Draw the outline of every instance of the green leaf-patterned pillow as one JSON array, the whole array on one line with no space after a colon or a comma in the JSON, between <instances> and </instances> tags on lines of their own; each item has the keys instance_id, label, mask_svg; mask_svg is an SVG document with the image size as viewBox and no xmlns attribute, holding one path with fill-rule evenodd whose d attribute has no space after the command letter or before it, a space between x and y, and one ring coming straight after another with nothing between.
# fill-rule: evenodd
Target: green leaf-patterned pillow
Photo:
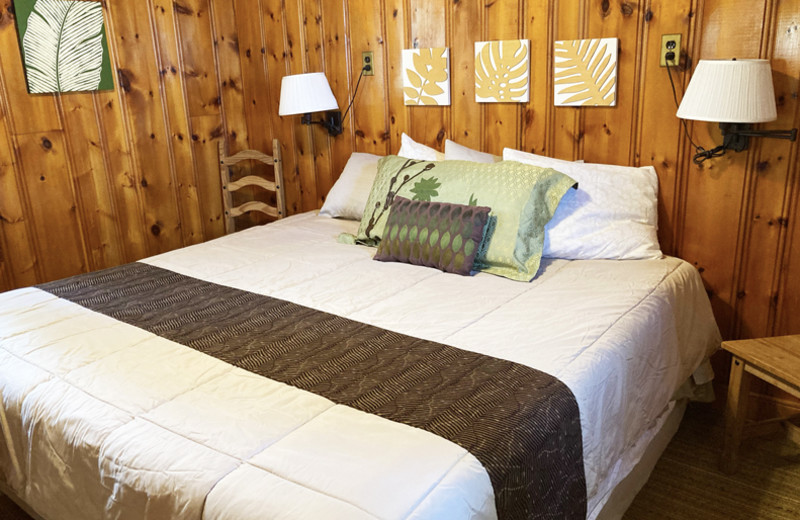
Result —
<instances>
[{"instance_id":1,"label":"green leaf-patterned pillow","mask_svg":"<svg viewBox=\"0 0 800 520\"><path fill-rule=\"evenodd\" d=\"M395 197L387 219L383 238L374 257L375 260L401 262L437 268L444 271L468 276L473 269L474 260L479 251L491 209L486 207L412 200L401 197Z\"/></svg>"},{"instance_id":2,"label":"green leaf-patterned pillow","mask_svg":"<svg viewBox=\"0 0 800 520\"><path fill-rule=\"evenodd\" d=\"M379 161L377 174L356 237L348 237L358 243L376 246L381 240L391 205L397 196L414 200L491 207L486 244L475 260L475 269L521 281L529 281L536 276L540 263L544 240L544 227L551 218L567 190L577 184L573 179L552 169L533 166L513 161L505 161L488 164L454 160L437 162L419 161L396 156L386 156Z\"/></svg>"}]
</instances>

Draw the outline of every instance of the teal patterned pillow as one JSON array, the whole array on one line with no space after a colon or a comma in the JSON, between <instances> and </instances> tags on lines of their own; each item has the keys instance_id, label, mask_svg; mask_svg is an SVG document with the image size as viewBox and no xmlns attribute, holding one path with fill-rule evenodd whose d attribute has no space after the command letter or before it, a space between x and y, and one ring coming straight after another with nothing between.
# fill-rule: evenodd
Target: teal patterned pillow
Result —
<instances>
[{"instance_id":1,"label":"teal patterned pillow","mask_svg":"<svg viewBox=\"0 0 800 520\"><path fill-rule=\"evenodd\" d=\"M485 207L411 200L396 196L391 206L384 231L384 236L378 247L374 260L402 262L437 268L444 271L468 276L472 271L475 259L479 251L491 208Z\"/></svg>"}]
</instances>

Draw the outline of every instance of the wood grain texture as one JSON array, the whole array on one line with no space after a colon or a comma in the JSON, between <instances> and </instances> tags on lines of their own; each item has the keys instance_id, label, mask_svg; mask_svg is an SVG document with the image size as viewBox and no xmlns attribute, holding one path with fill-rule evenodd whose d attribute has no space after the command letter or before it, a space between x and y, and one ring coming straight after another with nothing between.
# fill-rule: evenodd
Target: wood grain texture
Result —
<instances>
[{"instance_id":1,"label":"wood grain texture","mask_svg":"<svg viewBox=\"0 0 800 520\"><path fill-rule=\"evenodd\" d=\"M170 148L171 170L177 186L177 200L183 241L186 245L202 242L205 237L200 211L196 162L189 137L192 132L190 127L189 110L186 102L168 102L168 100L188 100L187 87L184 74L180 74L182 57L179 40L186 37L181 32L175 16L178 11L169 0L152 0L152 12L157 48L157 61L162 94L161 98L169 135L166 143Z\"/></svg>"},{"instance_id":2,"label":"wood grain texture","mask_svg":"<svg viewBox=\"0 0 800 520\"><path fill-rule=\"evenodd\" d=\"M447 7L450 2L443 0L409 0L411 48L422 48L445 47L448 33L448 14ZM410 125L408 133L421 142L431 143L438 151L443 151L444 141L448 137L450 108L446 106L408 106ZM401 60L394 65L401 65Z\"/></svg>"},{"instance_id":3,"label":"wood grain texture","mask_svg":"<svg viewBox=\"0 0 800 520\"><path fill-rule=\"evenodd\" d=\"M656 64L661 34L681 32L685 42L675 79L680 97L699 58L771 58L779 118L763 128L800 127L800 33L795 2L784 0L646 0L641 2L482 0L285 0L191 0L106 3L105 13L116 91L62 95L28 96L10 0L0 0L0 270L0 289L28 285L62 274L109 266L218 236L223 230L216 146L224 138L232 152L249 148L272 154L272 138L281 139L288 214L319 207L353 151L384 154L398 151L401 132L438 149L446 138L494 154L509 146L561 158L655 166L660 181L659 230L663 251L688 260L700 270L725 338L800 333L800 199L797 143L753 139L750 151L729 154L698 167L690 163L693 151L676 117L667 71ZM620 47L618 106L614 108L553 107L552 40L616 36ZM375 51L375 76L364 78L341 135L331 139L323 129L302 127L297 116L277 116L281 78L290 73L324 71L343 112L352 98L364 50ZM502 38L531 39L531 102L492 106L474 102L474 42ZM402 103L401 50L421 45L451 48L451 107L405 107ZM689 123L694 140L708 149L722 140L715 124ZM49 138L56 152L49 156L42 151L41 137ZM43 190L36 174L47 168L47 190ZM53 255L54 242L66 248Z\"/></svg>"}]
</instances>

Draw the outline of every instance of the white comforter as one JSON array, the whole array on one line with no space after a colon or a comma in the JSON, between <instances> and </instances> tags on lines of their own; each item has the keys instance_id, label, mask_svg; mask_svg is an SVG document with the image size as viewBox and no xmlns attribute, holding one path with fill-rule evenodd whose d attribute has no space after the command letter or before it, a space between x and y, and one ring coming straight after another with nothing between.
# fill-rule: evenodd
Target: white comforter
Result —
<instances>
[{"instance_id":1,"label":"white comforter","mask_svg":"<svg viewBox=\"0 0 800 520\"><path fill-rule=\"evenodd\" d=\"M326 399L253 374L35 289L27 288L0 294L0 385L24 475L15 475L5 450L0 449L0 465L14 490L47 519L127 518L186 519L327 518L495 518L491 482L481 464L462 448L432 434L331 403ZM673 394L719 344L719 336L701 280L692 266L675 258L635 261L545 261L537 279L527 284L482 274L467 278L417 266L372 261L373 249L336 243L340 231L353 232L358 223L330 219L309 213L145 260L150 264L206 280L269 295L402 333L522 363L559 377L573 391L580 407L590 519L597 515L611 490L635 465L670 405Z\"/></svg>"}]
</instances>

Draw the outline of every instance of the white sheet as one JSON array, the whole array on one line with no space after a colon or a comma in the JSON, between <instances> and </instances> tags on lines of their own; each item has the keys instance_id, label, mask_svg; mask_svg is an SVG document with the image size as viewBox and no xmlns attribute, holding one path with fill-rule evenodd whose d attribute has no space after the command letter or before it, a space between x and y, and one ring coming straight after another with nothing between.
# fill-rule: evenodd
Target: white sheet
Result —
<instances>
[{"instance_id":1,"label":"white sheet","mask_svg":"<svg viewBox=\"0 0 800 520\"><path fill-rule=\"evenodd\" d=\"M45 518L125 517L131 510L150 518L320 518L494 518L493 490L479 461L459 447L434 435L337 405L321 397L256 376L184 347L30 288L0 294L0 384L26 476L9 478L12 487ZM719 344L719 334L696 269L679 259L620 261L546 261L534 282L522 283L484 274L466 278L416 266L371 261L373 249L336 243L340 231L353 232L359 223L335 220L309 213L148 259L147 263L213 282L273 296L402 333L526 364L562 379L574 393L580 407L590 519L597 515L611 490L633 468L654 433L651 423L664 411L673 394ZM0 466L11 475L9 460L0 452Z\"/></svg>"}]
</instances>

